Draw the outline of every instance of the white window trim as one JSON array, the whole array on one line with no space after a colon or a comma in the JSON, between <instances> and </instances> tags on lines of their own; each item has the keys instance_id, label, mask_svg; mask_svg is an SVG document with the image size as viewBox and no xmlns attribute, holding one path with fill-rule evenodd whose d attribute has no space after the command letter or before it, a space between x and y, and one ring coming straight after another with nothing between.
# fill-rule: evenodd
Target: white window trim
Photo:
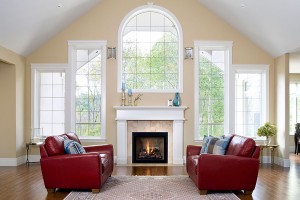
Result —
<instances>
[{"instance_id":1,"label":"white window trim","mask_svg":"<svg viewBox=\"0 0 300 200\"><path fill-rule=\"evenodd\" d=\"M67 76L68 70L68 64L42 64L34 63L36 64L31 64L31 128L39 128L40 117L39 108L38 110L39 106L40 88L40 84L39 86L40 79L39 74L42 72L65 72L66 77ZM66 131L66 116L65 118L65 133ZM66 105L66 100L65 101L65 107ZM66 99L66 94L65 93L65 97Z\"/></svg>"},{"instance_id":2,"label":"white window trim","mask_svg":"<svg viewBox=\"0 0 300 200\"><path fill-rule=\"evenodd\" d=\"M65 95L67 96L66 101L69 104L66 104L66 130L71 130L69 131L75 132L75 118L76 120L75 111L75 97L76 93L75 89L76 83L76 68L71 66L76 66L74 56L76 57L76 49L83 49L96 48L101 49L102 62L101 65L102 66L101 73L101 97L102 95L101 102L101 137L80 137L80 141L91 142L96 142L100 141L101 142L106 141L106 53L107 41L103 40L68 40L68 57L69 69L72 71L66 77L66 92L68 91L70 95Z\"/></svg>"},{"instance_id":3,"label":"white window trim","mask_svg":"<svg viewBox=\"0 0 300 200\"><path fill-rule=\"evenodd\" d=\"M225 61L227 64L224 70L224 133L234 133L235 127L235 112L229 112L234 110L235 106L234 93L234 79L230 78L233 77L232 62L232 51L233 41L206 41L198 40L194 42L194 82L194 105L195 109L194 114L194 141L203 141L199 136L198 132L199 122L199 89L198 85L199 81L199 69L198 71L199 60L198 51L204 48L217 49L222 49L226 51Z\"/></svg>"},{"instance_id":4,"label":"white window trim","mask_svg":"<svg viewBox=\"0 0 300 200\"><path fill-rule=\"evenodd\" d=\"M144 90L137 89L133 90L133 92L154 93L169 93L178 92L182 93L183 91L183 32L180 24L178 20L174 14L168 10L162 7L155 5L152 4L154 3L148 3L148 5L141 6L136 8L128 13L123 19L119 27L118 34L118 45L120 50L118 52L118 75L117 88L117 92L121 93L121 88L122 80L121 76L122 70L122 34L125 26L131 18L130 18L132 15L141 13L145 11L154 11L167 15L172 22L173 22L176 27L178 31L178 39L179 45L178 54L179 58L178 63L178 69L179 67L178 76L179 82L178 89L173 90L169 89L163 90L150 89Z\"/></svg>"}]
</instances>

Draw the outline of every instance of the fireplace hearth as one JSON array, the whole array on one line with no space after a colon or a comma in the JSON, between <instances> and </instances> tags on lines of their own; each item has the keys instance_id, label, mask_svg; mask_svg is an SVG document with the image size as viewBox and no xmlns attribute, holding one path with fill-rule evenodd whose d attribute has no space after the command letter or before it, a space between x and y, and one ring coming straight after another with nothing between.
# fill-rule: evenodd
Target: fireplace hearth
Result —
<instances>
[{"instance_id":1,"label":"fireplace hearth","mask_svg":"<svg viewBox=\"0 0 300 200\"><path fill-rule=\"evenodd\" d=\"M132 135L132 163L167 163L168 161L168 133L166 132L133 132Z\"/></svg>"}]
</instances>

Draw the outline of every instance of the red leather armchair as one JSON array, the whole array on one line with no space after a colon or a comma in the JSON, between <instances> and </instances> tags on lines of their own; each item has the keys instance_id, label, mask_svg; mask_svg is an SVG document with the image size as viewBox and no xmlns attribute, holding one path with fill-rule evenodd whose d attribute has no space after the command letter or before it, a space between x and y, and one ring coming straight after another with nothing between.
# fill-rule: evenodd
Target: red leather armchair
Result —
<instances>
[{"instance_id":1,"label":"red leather armchair","mask_svg":"<svg viewBox=\"0 0 300 200\"><path fill-rule=\"evenodd\" d=\"M50 192L55 192L55 188L72 189L92 189L93 192L100 192L100 189L107 179L113 173L113 145L89 146L84 146L86 153L82 154L65 154L64 147L64 140L62 136L65 135L70 139L80 143L80 141L75 133L67 133L62 135L47 137L44 144L40 145L41 160L40 161L43 178L46 189Z\"/></svg>"},{"instance_id":2,"label":"red leather armchair","mask_svg":"<svg viewBox=\"0 0 300 200\"><path fill-rule=\"evenodd\" d=\"M200 195L207 194L207 190L244 190L244 194L251 194L255 188L259 169L259 158L260 148L255 143L254 139L236 135L232 135L228 146L225 155L203 154L199 155L202 146L188 145L186 153L186 169L189 176L196 185L199 190Z\"/></svg>"}]
</instances>

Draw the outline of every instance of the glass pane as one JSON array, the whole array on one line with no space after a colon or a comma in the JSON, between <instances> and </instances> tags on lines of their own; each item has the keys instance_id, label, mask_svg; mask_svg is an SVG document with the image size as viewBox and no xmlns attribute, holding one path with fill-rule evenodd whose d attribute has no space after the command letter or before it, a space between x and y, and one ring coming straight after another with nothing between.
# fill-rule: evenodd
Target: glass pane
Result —
<instances>
[{"instance_id":1,"label":"glass pane","mask_svg":"<svg viewBox=\"0 0 300 200\"><path fill-rule=\"evenodd\" d=\"M64 85L53 85L53 97L64 97Z\"/></svg>"},{"instance_id":2,"label":"glass pane","mask_svg":"<svg viewBox=\"0 0 300 200\"><path fill-rule=\"evenodd\" d=\"M77 61L85 61L85 62L89 60L89 54L88 50L77 50Z\"/></svg>"},{"instance_id":3,"label":"glass pane","mask_svg":"<svg viewBox=\"0 0 300 200\"><path fill-rule=\"evenodd\" d=\"M99 124L93 124L89 126L89 136L97 136L101 134L101 125Z\"/></svg>"},{"instance_id":4,"label":"glass pane","mask_svg":"<svg viewBox=\"0 0 300 200\"><path fill-rule=\"evenodd\" d=\"M151 41L151 37L150 28L146 27L142 27L144 28L138 28L136 34L136 42L141 43L150 43Z\"/></svg>"},{"instance_id":5,"label":"glass pane","mask_svg":"<svg viewBox=\"0 0 300 200\"><path fill-rule=\"evenodd\" d=\"M47 124L41 123L40 126L41 129L42 127L43 131L43 135L46 136L50 136L55 134L57 132L53 132L52 128L52 124Z\"/></svg>"},{"instance_id":6,"label":"glass pane","mask_svg":"<svg viewBox=\"0 0 300 200\"><path fill-rule=\"evenodd\" d=\"M151 26L164 26L164 16L159 13L152 12L151 15Z\"/></svg>"},{"instance_id":7,"label":"glass pane","mask_svg":"<svg viewBox=\"0 0 300 200\"><path fill-rule=\"evenodd\" d=\"M53 133L56 134L60 134L65 133L64 126L64 124L53 124Z\"/></svg>"},{"instance_id":8,"label":"glass pane","mask_svg":"<svg viewBox=\"0 0 300 200\"><path fill-rule=\"evenodd\" d=\"M52 98L40 98L40 110L52 110Z\"/></svg>"},{"instance_id":9,"label":"glass pane","mask_svg":"<svg viewBox=\"0 0 300 200\"><path fill-rule=\"evenodd\" d=\"M64 73L53 73L53 84L57 84L62 85L64 84L64 78L65 80Z\"/></svg>"},{"instance_id":10,"label":"glass pane","mask_svg":"<svg viewBox=\"0 0 300 200\"><path fill-rule=\"evenodd\" d=\"M150 26L150 12L143 12L145 13L138 14L137 17L137 24L138 28L140 26L145 27Z\"/></svg>"},{"instance_id":11,"label":"glass pane","mask_svg":"<svg viewBox=\"0 0 300 200\"><path fill-rule=\"evenodd\" d=\"M52 97L52 85L42 85L40 86L41 92L40 93L40 97Z\"/></svg>"},{"instance_id":12,"label":"glass pane","mask_svg":"<svg viewBox=\"0 0 300 200\"><path fill-rule=\"evenodd\" d=\"M76 112L76 122L81 123L88 123L89 121L89 112Z\"/></svg>"},{"instance_id":13,"label":"glass pane","mask_svg":"<svg viewBox=\"0 0 300 200\"><path fill-rule=\"evenodd\" d=\"M149 57L150 55L150 43L137 43L137 57Z\"/></svg>"},{"instance_id":14,"label":"glass pane","mask_svg":"<svg viewBox=\"0 0 300 200\"><path fill-rule=\"evenodd\" d=\"M53 98L53 110L64 110L64 98Z\"/></svg>"},{"instance_id":15,"label":"glass pane","mask_svg":"<svg viewBox=\"0 0 300 200\"><path fill-rule=\"evenodd\" d=\"M127 57L134 58L137 56L137 44L135 43L123 43L123 49L122 53L123 59L123 64L125 64L124 62L124 58L126 59Z\"/></svg>"},{"instance_id":16,"label":"glass pane","mask_svg":"<svg viewBox=\"0 0 300 200\"><path fill-rule=\"evenodd\" d=\"M86 75L76 75L76 86L88 86L88 77L90 76Z\"/></svg>"},{"instance_id":17,"label":"glass pane","mask_svg":"<svg viewBox=\"0 0 300 200\"><path fill-rule=\"evenodd\" d=\"M53 119L52 115L52 111L40 111L40 123L52 123L52 119Z\"/></svg>"},{"instance_id":18,"label":"glass pane","mask_svg":"<svg viewBox=\"0 0 300 200\"><path fill-rule=\"evenodd\" d=\"M48 73L42 72L40 75L41 80L41 84L52 84L52 73Z\"/></svg>"},{"instance_id":19,"label":"glass pane","mask_svg":"<svg viewBox=\"0 0 300 200\"><path fill-rule=\"evenodd\" d=\"M64 111L53 111L53 123L59 123L63 124L64 122Z\"/></svg>"}]
</instances>

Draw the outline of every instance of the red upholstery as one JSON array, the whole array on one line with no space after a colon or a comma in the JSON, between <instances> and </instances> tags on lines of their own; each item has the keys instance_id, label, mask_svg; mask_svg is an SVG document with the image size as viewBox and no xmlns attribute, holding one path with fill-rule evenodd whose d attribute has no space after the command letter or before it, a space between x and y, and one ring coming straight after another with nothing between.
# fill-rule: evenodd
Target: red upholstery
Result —
<instances>
[{"instance_id":1,"label":"red upholstery","mask_svg":"<svg viewBox=\"0 0 300 200\"><path fill-rule=\"evenodd\" d=\"M90 146L84 147L86 154L64 154L64 144L62 136L65 135L70 139L80 142L76 134L72 133L63 134L63 135L47 137L44 144L40 146L41 162L41 166L45 187L48 189L64 188L62 189L92 189L99 190L101 187L112 173L113 169L113 145Z\"/></svg>"},{"instance_id":2,"label":"red upholstery","mask_svg":"<svg viewBox=\"0 0 300 200\"><path fill-rule=\"evenodd\" d=\"M187 153L186 168L188 174L200 191L204 191L205 194L209 190L244 190L246 193L251 192L255 189L259 167L259 158L260 148L255 143L254 139L243 137L244 136L233 135L226 151L225 155L203 154L199 155L201 148L200 146L188 145L186 155Z\"/></svg>"}]
</instances>

